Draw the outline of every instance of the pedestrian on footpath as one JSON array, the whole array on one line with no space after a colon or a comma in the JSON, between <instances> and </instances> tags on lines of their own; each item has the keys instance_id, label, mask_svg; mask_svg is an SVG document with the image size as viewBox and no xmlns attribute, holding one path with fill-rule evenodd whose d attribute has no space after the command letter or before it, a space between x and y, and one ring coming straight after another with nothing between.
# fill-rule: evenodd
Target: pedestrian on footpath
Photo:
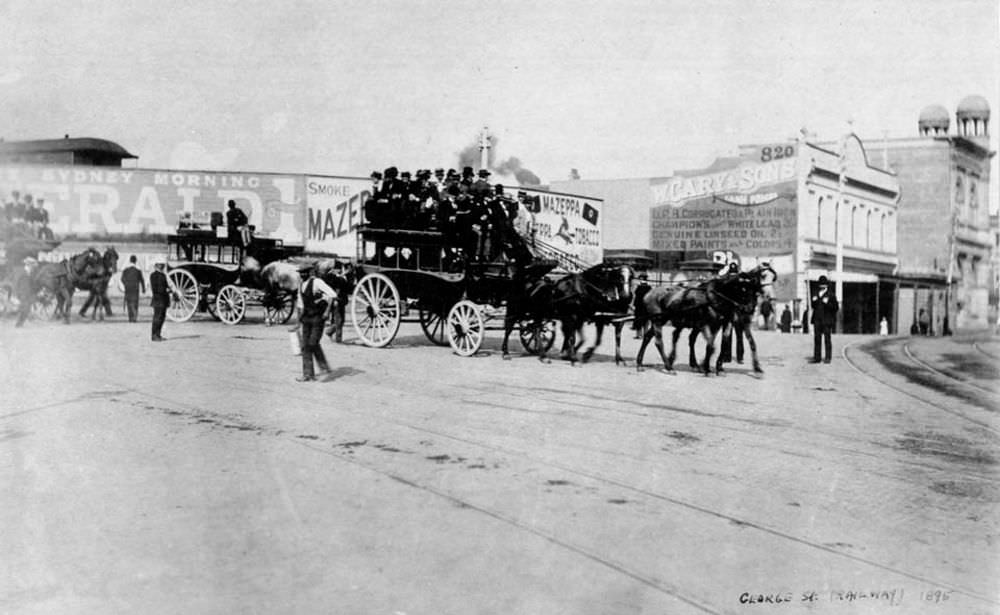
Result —
<instances>
[{"instance_id":1,"label":"pedestrian on footpath","mask_svg":"<svg viewBox=\"0 0 1000 615\"><path fill-rule=\"evenodd\" d=\"M299 324L289 330L300 332L303 375L295 380L299 382L316 381L314 361L325 375L331 371L321 346L324 326L329 319L337 298L336 292L319 277L316 264L311 263L300 267L299 272L303 280L296 305L299 316Z\"/></svg>"},{"instance_id":2,"label":"pedestrian on footpath","mask_svg":"<svg viewBox=\"0 0 1000 615\"><path fill-rule=\"evenodd\" d=\"M790 333L792 325L792 314L790 310L790 307L786 304L782 313L780 317L780 329L782 333Z\"/></svg>"},{"instance_id":3,"label":"pedestrian on footpath","mask_svg":"<svg viewBox=\"0 0 1000 615\"><path fill-rule=\"evenodd\" d=\"M819 363L822 359L823 363L830 363L832 358L832 332L836 322L836 316L839 306L837 299L829 287L829 282L826 276L820 276L818 283L818 291L812 298L811 304L812 320L814 336L814 351L812 363ZM825 352L821 357L821 345Z\"/></svg>"},{"instance_id":4,"label":"pedestrian on footpath","mask_svg":"<svg viewBox=\"0 0 1000 615\"><path fill-rule=\"evenodd\" d=\"M154 264L155 271L150 275L150 288L152 295L151 304L153 308L152 331L151 339L155 342L165 341L161 334L166 315L166 311L170 304L170 288L164 271L166 263L161 260Z\"/></svg>"},{"instance_id":5,"label":"pedestrian on footpath","mask_svg":"<svg viewBox=\"0 0 1000 615\"><path fill-rule=\"evenodd\" d=\"M126 310L129 322L137 322L139 298L140 291L145 294L146 288L144 277L142 273L136 265L137 259L136 255L131 255L129 259L129 265L124 268L121 274L121 282L123 287Z\"/></svg>"}]
</instances>

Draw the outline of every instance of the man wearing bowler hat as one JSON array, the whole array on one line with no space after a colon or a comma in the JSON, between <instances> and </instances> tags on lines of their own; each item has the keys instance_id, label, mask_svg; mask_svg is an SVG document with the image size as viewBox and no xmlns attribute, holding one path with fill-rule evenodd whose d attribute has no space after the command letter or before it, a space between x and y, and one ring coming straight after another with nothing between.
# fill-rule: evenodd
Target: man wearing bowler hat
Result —
<instances>
[{"instance_id":1,"label":"man wearing bowler hat","mask_svg":"<svg viewBox=\"0 0 1000 615\"><path fill-rule=\"evenodd\" d=\"M165 341L161 334L167 310L170 304L170 289L165 272L165 260L161 256L154 265L154 270L150 276L150 288L152 296L151 304L153 308L151 339L155 342Z\"/></svg>"},{"instance_id":2,"label":"man wearing bowler hat","mask_svg":"<svg viewBox=\"0 0 1000 615\"><path fill-rule=\"evenodd\" d=\"M816 293L811 297L811 321L814 333L814 351L812 363L830 363L832 358L832 332L836 322L836 315L839 308L838 300L830 288L829 281L823 274L818 281ZM821 344L824 353L821 357Z\"/></svg>"}]
</instances>

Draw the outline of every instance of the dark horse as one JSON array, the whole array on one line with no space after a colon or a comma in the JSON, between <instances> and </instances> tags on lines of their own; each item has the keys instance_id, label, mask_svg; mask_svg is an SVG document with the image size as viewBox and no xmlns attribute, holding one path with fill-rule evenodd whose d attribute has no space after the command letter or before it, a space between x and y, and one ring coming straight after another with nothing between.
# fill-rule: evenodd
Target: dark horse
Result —
<instances>
[{"instance_id":1,"label":"dark horse","mask_svg":"<svg viewBox=\"0 0 1000 615\"><path fill-rule=\"evenodd\" d=\"M673 373L673 364L676 357L676 344L682 330L688 328L697 329L706 341L706 354L701 370L708 376L710 372L710 362L714 349L715 338L719 330L731 323L738 309L754 300L760 288L760 278L747 273L740 272L709 280L692 287L657 287L649 291L644 298L645 314L643 318L651 323L653 327L645 332L636 361L637 369L642 372L644 352L651 339L655 336L657 348L668 372ZM664 354L662 328L668 321L673 325L672 343L669 357Z\"/></svg>"},{"instance_id":2,"label":"dark horse","mask_svg":"<svg viewBox=\"0 0 1000 615\"><path fill-rule=\"evenodd\" d=\"M756 374L763 374L758 358L756 343L752 333L751 322L757 307L759 297L773 298L773 284L777 277L776 272L767 264L762 264L746 273L756 280L759 286L759 290L746 304L738 306L731 322L724 325L722 331L720 352L716 368L717 373L723 371L721 364L733 360L732 353L733 335L735 331L737 345L736 361L742 363L743 353L743 337L746 338L751 351L753 369ZM700 333L699 329L692 329L689 338L689 364L694 370L699 368L696 357L695 344L697 338Z\"/></svg>"},{"instance_id":3,"label":"dark horse","mask_svg":"<svg viewBox=\"0 0 1000 615\"><path fill-rule=\"evenodd\" d=\"M108 247L101 258L105 269L103 275L93 277L88 281L76 287L81 290L89 290L90 294L79 312L80 317L84 317L88 309L93 307L92 320L99 317L103 322L105 313L108 317L112 316L111 303L107 295L108 287L113 273L117 270L118 254L114 247Z\"/></svg>"},{"instance_id":4,"label":"dark horse","mask_svg":"<svg viewBox=\"0 0 1000 615\"><path fill-rule=\"evenodd\" d=\"M574 363L577 359L577 352L582 345L581 327L587 322L595 322L597 329L597 338L594 345L583 352L583 361L589 360L600 341L605 321L597 316L604 313L622 313L627 311L632 296L631 283L633 272L629 266L602 263L579 273L568 274L553 282L544 278L536 279L525 276L515 280L506 307L505 332L502 348L503 358L509 359L508 340L514 324L520 321L531 321L535 327L540 327L544 320L555 319L560 321L563 335L562 357ZM548 360L543 346L538 358L544 362ZM579 334L580 343L575 342Z\"/></svg>"},{"instance_id":5,"label":"dark horse","mask_svg":"<svg viewBox=\"0 0 1000 615\"><path fill-rule=\"evenodd\" d=\"M76 288L84 284L88 284L90 279L104 276L104 264L101 254L93 248L89 248L83 252L57 263L41 263L33 276L34 288L36 293L44 289L57 299L57 308L52 317L57 317L61 314L67 324L69 323L73 294Z\"/></svg>"}]
</instances>

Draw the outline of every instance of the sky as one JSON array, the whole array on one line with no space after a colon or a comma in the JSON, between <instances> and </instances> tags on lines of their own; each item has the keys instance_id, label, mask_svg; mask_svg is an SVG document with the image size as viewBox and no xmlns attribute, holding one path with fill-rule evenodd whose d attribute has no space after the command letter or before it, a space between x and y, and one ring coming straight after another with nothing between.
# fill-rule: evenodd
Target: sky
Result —
<instances>
[{"instance_id":1,"label":"sky","mask_svg":"<svg viewBox=\"0 0 1000 615\"><path fill-rule=\"evenodd\" d=\"M986 97L991 107L991 148L997 150L1000 80L1000 26L997 0L655 0L490 2L341 0L204 1L156 0L4 0L0 5L0 135L7 140L88 136L111 139L139 157L139 167L283 172L359 176L393 165L405 169L451 167L488 125L497 162L515 157L544 182L566 179L574 168L583 179L664 176L676 169L699 168L745 144L794 138L803 127L820 140L837 140L851 126L873 151L881 138L916 136L919 112L929 104L941 104L953 114L959 100L972 93ZM994 160L990 202L997 208L998 171Z\"/></svg>"}]
</instances>

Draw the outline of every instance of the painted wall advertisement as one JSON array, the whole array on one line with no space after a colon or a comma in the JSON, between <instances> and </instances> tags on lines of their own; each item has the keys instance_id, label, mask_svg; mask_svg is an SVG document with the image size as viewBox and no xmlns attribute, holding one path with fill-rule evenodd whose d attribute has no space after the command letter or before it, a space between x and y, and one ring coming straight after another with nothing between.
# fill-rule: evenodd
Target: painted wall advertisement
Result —
<instances>
[{"instance_id":1,"label":"painted wall advertisement","mask_svg":"<svg viewBox=\"0 0 1000 615\"><path fill-rule=\"evenodd\" d=\"M292 245L304 245L306 224L304 176L274 174L231 172L209 172L97 167L0 165L0 197L7 199L12 191L33 195L35 202L42 198L49 213L50 225L56 235L94 236L136 234L166 234L176 231L181 214L190 212L196 222L208 224L210 212L224 212L228 201L233 200L248 216L258 235L281 239Z\"/></svg>"},{"instance_id":2,"label":"painted wall advertisement","mask_svg":"<svg viewBox=\"0 0 1000 615\"><path fill-rule=\"evenodd\" d=\"M795 249L797 230L797 161L793 146L764 147L746 154L729 168L716 168L705 174L673 177L652 185L653 205L651 212L651 249L656 250L682 251L727 250L742 255L768 256L792 253Z\"/></svg>"},{"instance_id":3,"label":"painted wall advertisement","mask_svg":"<svg viewBox=\"0 0 1000 615\"><path fill-rule=\"evenodd\" d=\"M601 227L602 199L550 192L522 187L508 188L508 195L517 197L521 205L518 215L529 217L531 224L527 226L531 235L526 237L530 242L533 238L543 251L547 248L558 250L590 265L597 264L603 260L603 247ZM522 229L515 219L515 226Z\"/></svg>"}]
</instances>

